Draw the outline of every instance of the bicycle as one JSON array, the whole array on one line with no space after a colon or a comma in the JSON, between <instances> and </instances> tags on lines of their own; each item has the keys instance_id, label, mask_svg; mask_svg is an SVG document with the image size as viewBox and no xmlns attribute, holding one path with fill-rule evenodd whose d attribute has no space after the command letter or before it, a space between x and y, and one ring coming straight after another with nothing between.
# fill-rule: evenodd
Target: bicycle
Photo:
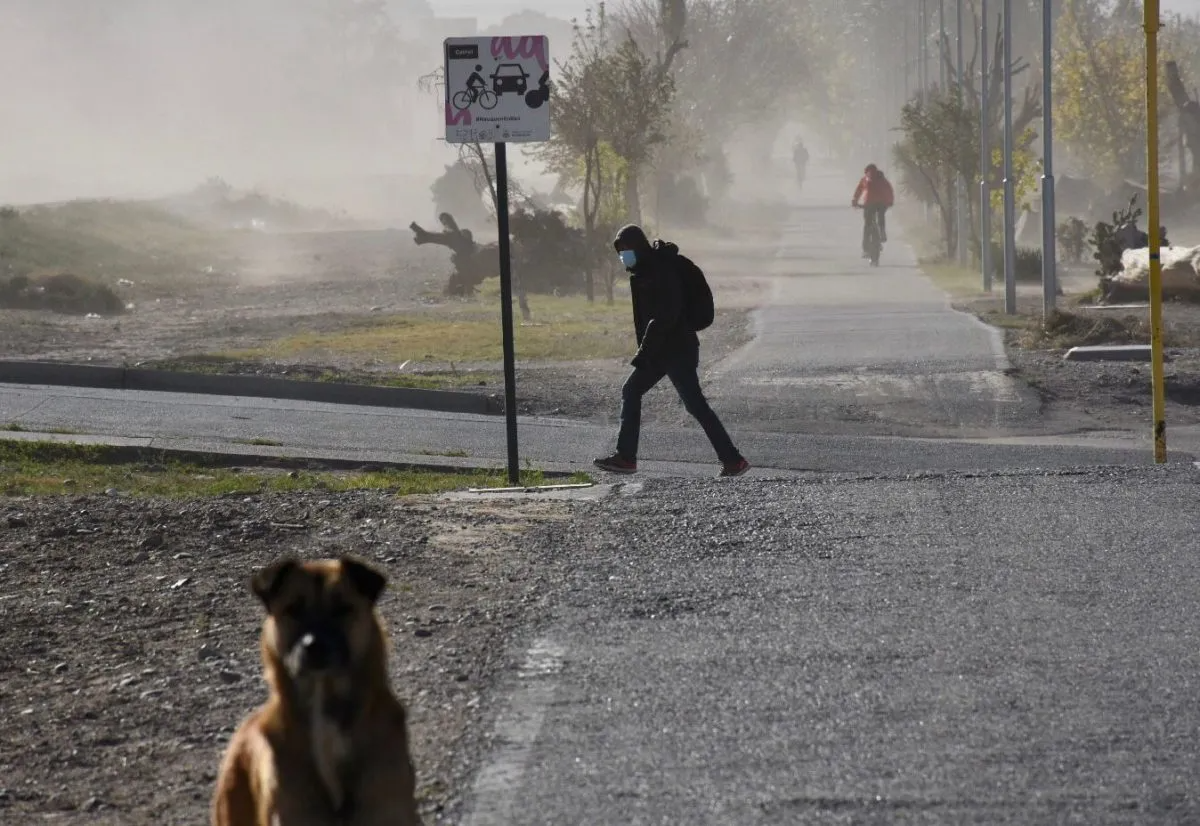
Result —
<instances>
[{"instance_id":1,"label":"bicycle","mask_svg":"<svg viewBox=\"0 0 1200 826\"><path fill-rule=\"evenodd\" d=\"M872 219L869 223L865 221L864 253L868 258L871 266L878 267L882 248L881 235L879 225L879 212L871 212ZM865 209L865 206L855 204L854 209Z\"/></svg>"},{"instance_id":2,"label":"bicycle","mask_svg":"<svg viewBox=\"0 0 1200 826\"><path fill-rule=\"evenodd\" d=\"M454 94L451 101L455 108L461 110L466 109L472 104L478 102L483 109L490 110L498 104L498 97L495 92L484 87L478 88L469 88Z\"/></svg>"}]
</instances>

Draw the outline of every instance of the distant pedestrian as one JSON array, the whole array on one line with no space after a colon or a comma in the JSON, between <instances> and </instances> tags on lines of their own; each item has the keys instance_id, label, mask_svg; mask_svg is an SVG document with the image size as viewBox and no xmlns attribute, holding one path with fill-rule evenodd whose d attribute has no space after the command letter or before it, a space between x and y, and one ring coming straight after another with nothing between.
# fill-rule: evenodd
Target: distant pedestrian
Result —
<instances>
[{"instance_id":1,"label":"distant pedestrian","mask_svg":"<svg viewBox=\"0 0 1200 826\"><path fill-rule=\"evenodd\" d=\"M657 239L652 245L641 227L633 224L621 228L613 244L630 277L630 290L638 350L630 363L635 367L623 385L620 424L615 454L593 461L598 468L615 473L636 473L643 396L665 376L671 380L688 412L700 423L723 465L719 476L738 476L751 469L704 396L698 379L699 343L697 332L712 324L714 312L712 294L699 267L680 252L676 244Z\"/></svg>"}]
</instances>

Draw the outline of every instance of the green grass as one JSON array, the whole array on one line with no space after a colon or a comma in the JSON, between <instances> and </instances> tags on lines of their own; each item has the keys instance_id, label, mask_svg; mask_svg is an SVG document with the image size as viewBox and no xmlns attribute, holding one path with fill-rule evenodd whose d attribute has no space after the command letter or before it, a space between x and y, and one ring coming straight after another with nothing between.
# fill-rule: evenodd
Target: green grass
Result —
<instances>
[{"instance_id":1,"label":"green grass","mask_svg":"<svg viewBox=\"0 0 1200 826\"><path fill-rule=\"evenodd\" d=\"M459 449L450 449L452 450L439 451L425 450L419 451L421 455L436 456L464 458L469 455L466 451Z\"/></svg>"},{"instance_id":2,"label":"green grass","mask_svg":"<svg viewBox=\"0 0 1200 826\"><path fill-rule=\"evenodd\" d=\"M498 361L503 357L499 304L493 285L487 283L476 301L452 303L415 313L360 320L342 330L330 332L304 332L285 337L261 347L216 354L224 358L247 361L274 360L320 362L333 357L371 358L391 362L477 362ZM521 323L517 309L514 335L517 357L527 361L564 361L614 358L628 355L633 345L632 322L627 303L588 302L583 298L529 295L533 321L528 325ZM393 381L404 381L406 377L396 376Z\"/></svg>"},{"instance_id":3,"label":"green grass","mask_svg":"<svg viewBox=\"0 0 1200 826\"><path fill-rule=\"evenodd\" d=\"M130 495L186 499L219 496L315 490L338 491L371 489L387 491L398 495L429 494L471 487L507 487L507 476L502 470L475 470L459 472L437 472L415 469L389 469L377 471L318 471L275 468L237 468L225 466L217 456L210 461L195 459L182 460L151 451L51 442L0 440L0 495L19 496L75 495L113 490ZM521 484L533 486L547 483L543 471L528 470L521 472ZM586 475L576 474L581 481L592 481Z\"/></svg>"}]
</instances>

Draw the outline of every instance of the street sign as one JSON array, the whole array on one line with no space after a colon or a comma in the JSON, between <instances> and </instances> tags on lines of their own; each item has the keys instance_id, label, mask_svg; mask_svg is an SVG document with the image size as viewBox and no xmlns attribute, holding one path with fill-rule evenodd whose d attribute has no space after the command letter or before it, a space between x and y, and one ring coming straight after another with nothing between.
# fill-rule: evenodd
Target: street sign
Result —
<instances>
[{"instance_id":1,"label":"street sign","mask_svg":"<svg viewBox=\"0 0 1200 826\"><path fill-rule=\"evenodd\" d=\"M444 71L446 139L448 143L494 143L503 361L505 385L505 413L509 480L512 485L519 485L519 470L514 332L512 312L512 283L509 214L507 143L547 142L551 135L549 109L550 92L548 38L544 36L446 38Z\"/></svg>"},{"instance_id":2,"label":"street sign","mask_svg":"<svg viewBox=\"0 0 1200 826\"><path fill-rule=\"evenodd\" d=\"M444 42L445 117L446 139L448 143L507 143L544 142L550 140L548 37L540 36L447 38Z\"/></svg>"}]
</instances>

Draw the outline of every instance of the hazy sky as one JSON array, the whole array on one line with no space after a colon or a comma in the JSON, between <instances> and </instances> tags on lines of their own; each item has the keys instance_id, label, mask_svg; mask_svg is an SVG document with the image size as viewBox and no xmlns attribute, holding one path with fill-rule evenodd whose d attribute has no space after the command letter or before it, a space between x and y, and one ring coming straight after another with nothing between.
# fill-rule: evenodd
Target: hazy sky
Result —
<instances>
[{"instance_id":1,"label":"hazy sky","mask_svg":"<svg viewBox=\"0 0 1200 826\"><path fill-rule=\"evenodd\" d=\"M563 18L582 17L584 10L591 4L585 0L493 0L429 0L437 16L466 16L477 17L483 25L497 22L507 15L526 9L535 10ZM1162 11L1192 14L1200 14L1200 0L1161 0L1160 4Z\"/></svg>"},{"instance_id":2,"label":"hazy sky","mask_svg":"<svg viewBox=\"0 0 1200 826\"><path fill-rule=\"evenodd\" d=\"M566 19L581 17L590 4L587 0L511 0L430 0L430 4L437 16L464 16L477 17L483 25L498 22L506 16L524 10L540 11L546 14Z\"/></svg>"}]
</instances>

